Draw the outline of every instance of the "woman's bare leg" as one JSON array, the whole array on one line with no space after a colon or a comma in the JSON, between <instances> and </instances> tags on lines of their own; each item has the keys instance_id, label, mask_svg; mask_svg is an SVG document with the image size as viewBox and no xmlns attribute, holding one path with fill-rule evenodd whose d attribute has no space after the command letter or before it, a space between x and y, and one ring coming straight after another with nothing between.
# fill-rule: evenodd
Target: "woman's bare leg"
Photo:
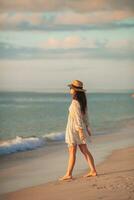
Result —
<instances>
[{"instance_id":1,"label":"woman's bare leg","mask_svg":"<svg viewBox=\"0 0 134 200\"><path fill-rule=\"evenodd\" d=\"M72 145L68 147L69 153L69 157L67 171L65 175L58 180L64 180L72 178L72 173L75 163L76 157L77 145Z\"/></svg>"},{"instance_id":2,"label":"woman's bare leg","mask_svg":"<svg viewBox=\"0 0 134 200\"><path fill-rule=\"evenodd\" d=\"M90 172L87 174L83 176L85 177L92 176L96 176L97 174L97 172L95 168L94 160L92 155L89 151L86 144L80 144L79 147L81 151L84 155L86 159L86 160L88 163L90 168Z\"/></svg>"}]
</instances>

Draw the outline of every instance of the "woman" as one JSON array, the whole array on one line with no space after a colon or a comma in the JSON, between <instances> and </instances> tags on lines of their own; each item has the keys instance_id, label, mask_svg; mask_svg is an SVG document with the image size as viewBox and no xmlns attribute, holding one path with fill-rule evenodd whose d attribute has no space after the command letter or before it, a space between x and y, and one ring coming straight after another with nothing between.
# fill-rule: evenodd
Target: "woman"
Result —
<instances>
[{"instance_id":1,"label":"woman","mask_svg":"<svg viewBox=\"0 0 134 200\"><path fill-rule=\"evenodd\" d=\"M87 135L91 136L91 130L90 132L88 113L87 101L85 91L87 90L83 89L83 84L82 82L78 80L74 80L71 84L67 85L70 87L70 93L72 96L72 101L69 110L68 120L66 128L65 142L68 144L69 156L68 166L66 174L62 177L58 179L61 180L65 180L72 179L72 173L74 166L76 158L76 154L77 146L78 145L85 158L87 161L90 168L90 172L84 175L83 177L96 176L97 176L97 174L94 163L94 159L89 151L86 143L86 139Z\"/></svg>"}]
</instances>

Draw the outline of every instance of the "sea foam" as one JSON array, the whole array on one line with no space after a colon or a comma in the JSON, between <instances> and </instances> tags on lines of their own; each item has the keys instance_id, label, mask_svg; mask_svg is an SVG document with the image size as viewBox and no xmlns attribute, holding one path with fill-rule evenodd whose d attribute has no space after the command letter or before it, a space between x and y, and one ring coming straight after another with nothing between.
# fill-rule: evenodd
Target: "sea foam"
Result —
<instances>
[{"instance_id":1,"label":"sea foam","mask_svg":"<svg viewBox=\"0 0 134 200\"><path fill-rule=\"evenodd\" d=\"M0 145L0 155L9 154L21 151L25 151L35 149L43 146L49 142L59 141L63 141L64 139L64 133L62 132L60 133L53 133L47 134L43 136L39 137L33 136L29 137L25 137L17 136L13 139L6 140L1 142Z\"/></svg>"}]
</instances>

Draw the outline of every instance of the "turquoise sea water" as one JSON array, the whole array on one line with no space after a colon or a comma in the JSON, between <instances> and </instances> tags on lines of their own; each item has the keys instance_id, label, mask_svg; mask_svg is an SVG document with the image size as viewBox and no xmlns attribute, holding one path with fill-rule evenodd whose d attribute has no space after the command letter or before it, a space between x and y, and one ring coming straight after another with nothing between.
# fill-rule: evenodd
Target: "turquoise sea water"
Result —
<instances>
[{"instance_id":1,"label":"turquoise sea water","mask_svg":"<svg viewBox=\"0 0 134 200\"><path fill-rule=\"evenodd\" d=\"M18 151L24 151L37 148L41 146L47 145L48 142L64 141L65 130L67 121L68 113L68 109L71 102L72 98L69 93L43 93L21 92L0 92L0 154L4 154L11 153ZM103 134L108 134L116 130L124 125L130 120L134 119L134 100L129 93L87 93L88 106L89 116L89 121L94 135Z\"/></svg>"}]
</instances>

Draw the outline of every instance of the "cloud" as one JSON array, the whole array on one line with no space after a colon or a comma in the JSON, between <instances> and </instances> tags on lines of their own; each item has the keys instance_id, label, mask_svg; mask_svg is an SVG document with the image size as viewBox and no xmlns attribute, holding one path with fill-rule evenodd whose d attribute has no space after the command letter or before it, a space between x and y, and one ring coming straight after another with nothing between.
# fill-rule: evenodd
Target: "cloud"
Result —
<instances>
[{"instance_id":1,"label":"cloud","mask_svg":"<svg viewBox=\"0 0 134 200\"><path fill-rule=\"evenodd\" d=\"M66 48L64 49L69 48L78 48L76 47L80 46L81 39L77 36L69 36L67 37L66 37L63 39L52 38L52 37L47 40L43 42L42 41L40 46L39 44L40 47L45 49L50 48Z\"/></svg>"},{"instance_id":2,"label":"cloud","mask_svg":"<svg viewBox=\"0 0 134 200\"><path fill-rule=\"evenodd\" d=\"M132 40L111 40L113 41L105 40L92 40L79 37L75 36L69 36L63 39L58 39L50 37L47 41L42 41L35 47L31 47L13 44L6 42L1 42L0 45L0 59L66 59L66 58L70 59L72 58L95 59L99 58L100 59L126 59L133 60L134 58L134 50L133 46L134 41Z\"/></svg>"},{"instance_id":3,"label":"cloud","mask_svg":"<svg viewBox=\"0 0 134 200\"><path fill-rule=\"evenodd\" d=\"M48 49L69 49L84 48L86 48L84 47L92 49L96 48L105 47L107 42L106 40L99 40L99 41L95 39L89 39L84 37L80 37L76 35L72 35L68 36L62 39L54 38L55 37L50 37L46 40L45 41L41 41L38 46L39 48Z\"/></svg>"},{"instance_id":4,"label":"cloud","mask_svg":"<svg viewBox=\"0 0 134 200\"><path fill-rule=\"evenodd\" d=\"M42 14L40 13L27 13L27 14L23 12L24 13L20 12L14 13L10 13L4 12L6 13L1 13L0 16L0 24L1 28L7 28L5 27L12 29L10 28L15 28L20 25L20 24L25 23L29 24L29 26L35 26L39 25L38 26L44 22L42 21L46 21L42 18Z\"/></svg>"},{"instance_id":5,"label":"cloud","mask_svg":"<svg viewBox=\"0 0 134 200\"><path fill-rule=\"evenodd\" d=\"M117 10L113 11L102 11L87 13L85 14L73 12L63 12L59 13L56 15L53 23L58 25L60 24L65 25L69 24L76 25L93 24L104 23L108 22L121 20L129 18L134 17L134 13L129 11Z\"/></svg>"},{"instance_id":6,"label":"cloud","mask_svg":"<svg viewBox=\"0 0 134 200\"><path fill-rule=\"evenodd\" d=\"M27 15L24 13L17 13L14 15L10 16L9 20L8 18L9 23L16 24L22 23L23 21L23 23L26 22L32 25L37 25L41 24L42 20L42 15L40 13L28 14Z\"/></svg>"},{"instance_id":7,"label":"cloud","mask_svg":"<svg viewBox=\"0 0 134 200\"><path fill-rule=\"evenodd\" d=\"M79 37L74 35L75 36L68 36L62 39L58 39L53 37L50 37L46 40L39 43L38 47L44 49L81 49L79 48L84 49L103 49L105 48L113 50L114 49L118 49L122 50L122 49L130 51L134 51L133 45L134 47L134 41L131 39L121 39L116 40L112 39L113 40L103 39L91 39L83 37Z\"/></svg>"},{"instance_id":8,"label":"cloud","mask_svg":"<svg viewBox=\"0 0 134 200\"><path fill-rule=\"evenodd\" d=\"M134 22L130 24L130 23L127 24L126 20L132 19L134 15L133 14L132 12L117 10L119 11L101 11L82 14L83 13L78 13L70 11L63 12L47 13L21 12L16 12L14 13L10 12L6 12L0 13L0 29L9 30L62 30L74 30L81 29L85 30L92 29L99 29L120 28L125 27L129 28L134 27Z\"/></svg>"},{"instance_id":9,"label":"cloud","mask_svg":"<svg viewBox=\"0 0 134 200\"><path fill-rule=\"evenodd\" d=\"M23 1L17 0L11 0L13 1L5 0L0 0L0 10L3 11L38 11L48 11L67 10L72 10L80 12L86 12L100 10L112 10L117 9L129 10L133 10L134 6L134 1L132 0L93 0L50 0L52 1L48 0L24 0Z\"/></svg>"},{"instance_id":10,"label":"cloud","mask_svg":"<svg viewBox=\"0 0 134 200\"><path fill-rule=\"evenodd\" d=\"M112 49L126 49L124 50L128 51L126 50L134 52L134 41L131 39L127 40L127 39L122 40L124 39L119 39L121 40L116 40L108 41L106 45L107 48Z\"/></svg>"}]
</instances>

